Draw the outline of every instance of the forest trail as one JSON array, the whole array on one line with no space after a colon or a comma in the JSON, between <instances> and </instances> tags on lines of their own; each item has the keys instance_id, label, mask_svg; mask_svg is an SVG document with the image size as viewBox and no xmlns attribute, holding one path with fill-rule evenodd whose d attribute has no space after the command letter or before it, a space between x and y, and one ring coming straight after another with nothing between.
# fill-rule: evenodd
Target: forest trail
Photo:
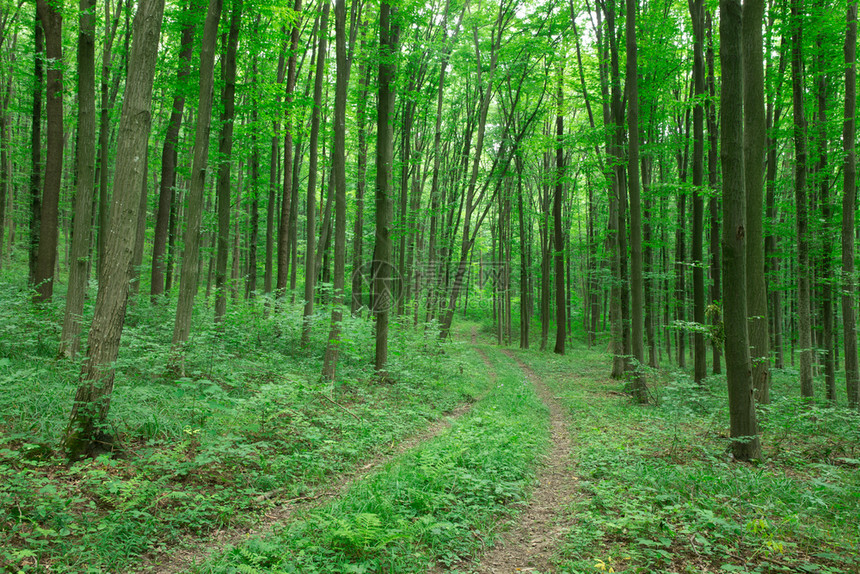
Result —
<instances>
[{"instance_id":1,"label":"forest trail","mask_svg":"<svg viewBox=\"0 0 860 574\"><path fill-rule=\"evenodd\" d=\"M218 552L252 537L263 537L272 532L275 526L289 522L296 515L300 515L344 494L354 484L363 480L398 456L437 436L451 426L453 422L468 413L480 397L475 401L462 404L443 417L434 421L423 431L407 437L387 450L358 464L352 472L341 475L333 482L321 485L316 492L300 498L283 501L270 510L252 528L218 530L204 537L186 537L173 546L169 552L152 553L143 557L136 571L141 574L175 574L186 571L195 565L199 565ZM488 369L490 380L494 385L496 376L485 353L476 348ZM476 342L476 334L473 330L472 341Z\"/></svg>"},{"instance_id":2,"label":"forest trail","mask_svg":"<svg viewBox=\"0 0 860 574\"><path fill-rule=\"evenodd\" d=\"M537 483L527 507L517 518L512 528L501 536L492 549L485 553L469 571L475 574L506 574L522 572L552 572L551 558L560 538L571 526L576 519L566 512L577 492L577 480L571 458L573 445L568 427L568 415L566 410L537 374L510 350L502 349L503 353L515 361L535 388L539 396L549 410L551 425L551 449L546 458L546 465L538 472Z\"/></svg>"}]
</instances>

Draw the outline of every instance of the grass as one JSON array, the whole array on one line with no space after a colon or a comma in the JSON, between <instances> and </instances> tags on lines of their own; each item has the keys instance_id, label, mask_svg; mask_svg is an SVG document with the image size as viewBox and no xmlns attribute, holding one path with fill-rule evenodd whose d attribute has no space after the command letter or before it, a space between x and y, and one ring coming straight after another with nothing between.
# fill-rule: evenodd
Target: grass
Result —
<instances>
[{"instance_id":1,"label":"grass","mask_svg":"<svg viewBox=\"0 0 860 574\"><path fill-rule=\"evenodd\" d=\"M576 526L566 536L557 556L558 572L798 572L843 573L860 571L860 474L857 470L860 433L860 417L855 413L822 405L806 406L796 399L791 374L777 373L773 395L780 398L759 410L764 450L763 460L747 465L730 460L725 377L711 377L703 390L681 373L662 374L651 383L661 400L658 407L636 407L623 392L623 384L607 380L608 362L605 355L574 347L565 357L524 353L520 355L553 388L570 411L581 495L568 510L577 516Z\"/></svg>"},{"instance_id":2,"label":"grass","mask_svg":"<svg viewBox=\"0 0 860 574\"><path fill-rule=\"evenodd\" d=\"M403 573L424 572L435 563L448 572L452 565L470 557L491 542L500 517L511 512L514 504L525 501L538 457L548 446L548 413L517 367L498 352L493 353L499 383L467 415L455 422L446 433L412 451L407 452L377 474L353 486L342 498L312 511L307 517L288 525L274 536L248 541L195 570L200 573L260 572L345 573L382 572Z\"/></svg>"},{"instance_id":3,"label":"grass","mask_svg":"<svg viewBox=\"0 0 860 574\"><path fill-rule=\"evenodd\" d=\"M328 328L328 310L323 306L313 320L313 339L307 349L299 346L300 306L285 304L276 313L267 313L263 297L248 305L233 305L222 330L216 330L204 300L198 302L192 338L186 346L182 374L167 370L174 305L152 306L142 299L129 309L111 406L110 424L116 452L67 466L57 449L72 405L80 364L56 360L63 297L58 292L56 304L34 309L26 291L5 276L0 284L0 398L0 571L104 572L130 570L146 552L171 546L180 535L205 536L213 530L250 525L278 500L310 494L333 477L390 448L392 442L420 430L456 406L473 400L490 384L478 357L465 346L438 343L431 324L429 333L394 326L390 346L389 383L378 383L369 365L373 352L372 322L364 318L346 320L337 383L325 385L318 380Z\"/></svg>"}]
</instances>

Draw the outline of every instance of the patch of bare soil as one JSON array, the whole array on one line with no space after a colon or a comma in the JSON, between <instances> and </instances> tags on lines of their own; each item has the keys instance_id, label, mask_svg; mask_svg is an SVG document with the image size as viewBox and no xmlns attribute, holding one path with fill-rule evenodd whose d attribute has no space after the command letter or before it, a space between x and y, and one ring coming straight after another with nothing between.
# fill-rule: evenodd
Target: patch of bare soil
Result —
<instances>
[{"instance_id":1,"label":"patch of bare soil","mask_svg":"<svg viewBox=\"0 0 860 574\"><path fill-rule=\"evenodd\" d=\"M541 399L549 409L551 421L551 449L546 458L545 465L538 473L537 483L528 506L516 519L512 527L499 538L493 548L484 554L477 563L465 567L465 570L477 574L504 574L524 572L541 573L552 572L552 556L559 540L575 521L575 517L567 514L567 510L577 493L577 482L571 458L572 442L567 427L567 412L536 373L507 350L502 351L515 360L535 387Z\"/></svg>"}]
</instances>

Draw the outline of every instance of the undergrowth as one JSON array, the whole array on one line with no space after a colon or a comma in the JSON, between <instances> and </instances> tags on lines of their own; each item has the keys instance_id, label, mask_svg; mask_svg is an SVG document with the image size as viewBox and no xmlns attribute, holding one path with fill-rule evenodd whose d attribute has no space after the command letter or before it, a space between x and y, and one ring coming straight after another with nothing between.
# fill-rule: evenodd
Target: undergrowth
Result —
<instances>
[{"instance_id":1,"label":"undergrowth","mask_svg":"<svg viewBox=\"0 0 860 574\"><path fill-rule=\"evenodd\" d=\"M373 355L372 322L366 318L346 318L337 380L333 385L318 382L330 311L324 305L313 319L311 344L300 347L301 306L259 297L249 304L233 304L221 330L213 327L210 309L202 296L196 306L193 332L177 369L167 369L175 305L166 300L153 307L142 298L130 307L119 358L109 424L114 439L113 452L68 466L58 450L70 410L81 364L56 359L62 310L60 302L33 308L27 291L13 283L0 282L0 439L0 571L79 572L129 571L143 554L170 547L182 536L201 537L214 530L251 524L278 500L310 494L329 478L390 447L393 442L420 429L461 403L473 400L489 384L474 355L462 345L438 342L431 324L428 332L392 326L388 382L379 382L369 366Z\"/></svg>"},{"instance_id":2,"label":"undergrowth","mask_svg":"<svg viewBox=\"0 0 860 574\"><path fill-rule=\"evenodd\" d=\"M728 415L724 377L711 377L702 389L682 373L674 373L651 385L661 402L655 407L635 407L623 392L623 384L609 381L606 356L576 348L565 357L521 355L553 387L570 409L578 461L577 473L581 494L568 511L576 514L576 525L566 536L558 555L558 572L782 572L847 573L860 571L860 471L860 417L855 413L821 404L808 406L796 398L795 378L776 373L773 404L758 408L764 452L763 459L750 464L731 461L728 437Z\"/></svg>"},{"instance_id":3,"label":"undergrowth","mask_svg":"<svg viewBox=\"0 0 860 574\"><path fill-rule=\"evenodd\" d=\"M526 498L527 488L534 477L537 456L547 448L548 427L546 410L517 367L504 357L497 364L498 384L446 433L393 461L389 466L367 480L354 485L342 498L317 509L269 538L250 540L195 571L202 573L257 573L300 572L305 574L328 573L425 572L430 565L437 564L444 570L485 548L500 517Z\"/></svg>"}]
</instances>

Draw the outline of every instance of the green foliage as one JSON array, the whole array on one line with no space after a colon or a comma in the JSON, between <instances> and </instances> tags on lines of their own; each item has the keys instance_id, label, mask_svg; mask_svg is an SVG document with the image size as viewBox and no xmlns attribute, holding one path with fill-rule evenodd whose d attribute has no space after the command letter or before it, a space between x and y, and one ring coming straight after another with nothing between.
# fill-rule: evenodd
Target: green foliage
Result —
<instances>
[{"instance_id":1,"label":"green foliage","mask_svg":"<svg viewBox=\"0 0 860 574\"><path fill-rule=\"evenodd\" d=\"M656 408L635 407L615 391L617 384L607 381L605 357L579 350L574 359L550 357L530 363L557 391L571 410L578 451L577 473L582 494L569 510L577 516L576 525L568 532L558 555L558 572L652 572L663 571L688 572L716 571L761 572L850 572L860 568L856 554L860 533L855 517L860 513L860 488L856 467L858 416L850 411L807 405L796 399L781 399L760 410L765 460L753 465L732 462L729 448L724 377L709 377L701 388L685 375L675 374L659 384L660 405ZM783 394L783 379L777 376L774 395Z\"/></svg>"},{"instance_id":2,"label":"green foliage","mask_svg":"<svg viewBox=\"0 0 860 574\"><path fill-rule=\"evenodd\" d=\"M435 561L448 568L484 547L483 532L491 531L499 518L525 499L538 456L547 447L547 413L518 369L506 360L496 368L501 372L498 385L463 418L455 422L445 434L407 453L370 478L355 485L342 497L287 526L273 538L251 540L219 557L198 571L205 572L272 571L313 573L400 572L423 572Z\"/></svg>"},{"instance_id":3,"label":"green foliage","mask_svg":"<svg viewBox=\"0 0 860 574\"><path fill-rule=\"evenodd\" d=\"M143 554L174 544L183 536L202 537L215 530L251 524L282 499L307 495L335 476L389 448L391 444L480 393L489 381L475 368L476 358L464 347L396 329L392 349L392 384L378 384L368 364L373 350L372 325L368 319L345 319L338 381L333 385L319 383L322 343L328 329L329 310L322 310L312 343L306 350L298 345L301 307L282 304L278 313L265 313L269 300L260 296L253 304L233 306L221 329L215 329L204 300L198 302L192 338L186 346L178 372L168 369L174 305L151 306L141 300L129 308L111 405L109 429L114 438L114 453L67 466L58 449L67 421L81 365L56 360L60 306L32 307L27 291L3 282L0 286L0 378L4 388L0 404L0 564L16 571L96 572L128 570ZM359 523L345 522L345 528L355 528Z\"/></svg>"}]
</instances>

